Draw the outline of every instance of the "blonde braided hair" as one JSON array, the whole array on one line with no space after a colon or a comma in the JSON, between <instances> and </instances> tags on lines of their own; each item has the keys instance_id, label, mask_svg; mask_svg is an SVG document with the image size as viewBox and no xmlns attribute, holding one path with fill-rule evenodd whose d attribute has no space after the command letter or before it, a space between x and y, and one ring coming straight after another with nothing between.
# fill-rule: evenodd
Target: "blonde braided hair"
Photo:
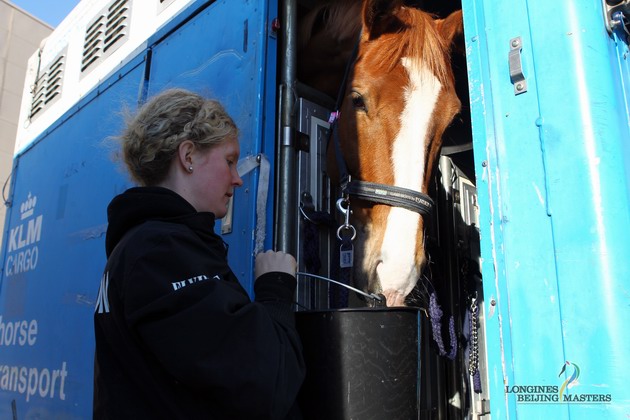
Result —
<instances>
[{"instance_id":1,"label":"blonde braided hair","mask_svg":"<svg viewBox=\"0 0 630 420\"><path fill-rule=\"evenodd\" d=\"M127 117L126 127L118 138L122 145L122 155L127 169L134 181L143 186L156 186L166 178L172 161L177 155L179 145L186 140L190 140L201 150L206 150L221 143L227 138L237 138L238 130L233 120L218 101L204 98L198 94L182 89L168 89L153 97L140 108L136 114Z\"/></svg>"}]
</instances>

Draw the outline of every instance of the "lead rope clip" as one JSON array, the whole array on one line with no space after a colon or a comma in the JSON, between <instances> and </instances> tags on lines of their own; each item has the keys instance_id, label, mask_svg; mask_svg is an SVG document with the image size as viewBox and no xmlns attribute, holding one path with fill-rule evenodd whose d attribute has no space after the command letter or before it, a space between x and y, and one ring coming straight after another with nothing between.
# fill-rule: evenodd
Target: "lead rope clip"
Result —
<instances>
[{"instance_id":1,"label":"lead rope clip","mask_svg":"<svg viewBox=\"0 0 630 420\"><path fill-rule=\"evenodd\" d=\"M348 198L340 198L337 202L337 208L344 216L344 223L337 229L337 238L341 241L340 250L340 268L351 268L353 265L353 261L354 251L352 242L356 237L356 230L350 223L350 216L351 212Z\"/></svg>"}]
</instances>

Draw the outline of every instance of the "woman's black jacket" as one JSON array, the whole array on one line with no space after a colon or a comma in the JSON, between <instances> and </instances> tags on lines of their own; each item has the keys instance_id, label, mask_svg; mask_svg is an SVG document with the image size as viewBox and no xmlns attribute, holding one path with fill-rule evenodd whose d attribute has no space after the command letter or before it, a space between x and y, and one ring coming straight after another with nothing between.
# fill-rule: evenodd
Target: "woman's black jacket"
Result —
<instances>
[{"instance_id":1,"label":"woman's black jacket","mask_svg":"<svg viewBox=\"0 0 630 420\"><path fill-rule=\"evenodd\" d=\"M251 300L228 266L226 245L213 230L215 219L213 213L199 213L179 195L167 189L154 187L131 188L113 199L108 208L109 224L106 239L107 262L102 279L94 316L96 348L95 358L94 419L275 419L300 418L294 402L305 373L300 340L295 328L292 306L296 278L284 273L268 273L258 278L254 286L255 302Z\"/></svg>"}]
</instances>

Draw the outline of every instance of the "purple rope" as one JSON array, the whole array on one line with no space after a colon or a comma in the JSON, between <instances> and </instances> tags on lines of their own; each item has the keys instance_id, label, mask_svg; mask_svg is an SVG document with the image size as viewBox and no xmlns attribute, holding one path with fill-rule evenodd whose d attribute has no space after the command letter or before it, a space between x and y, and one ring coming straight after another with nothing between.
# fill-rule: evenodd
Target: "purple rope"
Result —
<instances>
[{"instance_id":1,"label":"purple rope","mask_svg":"<svg viewBox=\"0 0 630 420\"><path fill-rule=\"evenodd\" d=\"M454 318L451 314L451 316L449 319L449 332L451 348L449 353L447 356L450 360L454 360L456 356L458 344L457 346L457 337L455 331L455 327Z\"/></svg>"},{"instance_id":2,"label":"purple rope","mask_svg":"<svg viewBox=\"0 0 630 420\"><path fill-rule=\"evenodd\" d=\"M482 388L480 374L479 370L477 369L473 375L473 388L475 393L479 394L482 392Z\"/></svg>"},{"instance_id":3,"label":"purple rope","mask_svg":"<svg viewBox=\"0 0 630 420\"><path fill-rule=\"evenodd\" d=\"M442 356L446 354L442 338L441 331L441 318L443 313L438 304L437 303L437 299L435 291L430 294L429 308L429 312L432 329L432 336L438 347L439 353Z\"/></svg>"},{"instance_id":4,"label":"purple rope","mask_svg":"<svg viewBox=\"0 0 630 420\"><path fill-rule=\"evenodd\" d=\"M441 328L441 320L443 312L437 302L437 297L435 291L430 294L429 307L429 314L432 330L432 336L438 347L440 356L445 356L451 360L454 360L457 352L457 336L455 330L454 318L452 315L449 319L449 336L451 345L449 354L446 352L442 337Z\"/></svg>"}]
</instances>

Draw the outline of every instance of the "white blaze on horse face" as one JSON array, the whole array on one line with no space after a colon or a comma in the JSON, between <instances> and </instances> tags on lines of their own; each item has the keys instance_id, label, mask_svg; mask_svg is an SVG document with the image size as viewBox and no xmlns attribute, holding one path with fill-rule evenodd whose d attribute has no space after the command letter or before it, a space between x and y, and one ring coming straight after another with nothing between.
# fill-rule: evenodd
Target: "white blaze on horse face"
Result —
<instances>
[{"instance_id":1,"label":"white blaze on horse face","mask_svg":"<svg viewBox=\"0 0 630 420\"><path fill-rule=\"evenodd\" d=\"M405 90L405 106L400 119L400 130L393 144L392 160L394 171L394 182L396 186L420 191L424 177L425 158L425 144L427 140L429 124L441 89L441 82L427 69L417 65L415 61L404 57L402 63L408 72L409 84ZM377 267L377 272L383 292L405 296L409 294L415 285L420 274L416 265L417 234L421 217L418 213L393 206L388 215L387 224L381 249L381 262Z\"/></svg>"}]
</instances>

